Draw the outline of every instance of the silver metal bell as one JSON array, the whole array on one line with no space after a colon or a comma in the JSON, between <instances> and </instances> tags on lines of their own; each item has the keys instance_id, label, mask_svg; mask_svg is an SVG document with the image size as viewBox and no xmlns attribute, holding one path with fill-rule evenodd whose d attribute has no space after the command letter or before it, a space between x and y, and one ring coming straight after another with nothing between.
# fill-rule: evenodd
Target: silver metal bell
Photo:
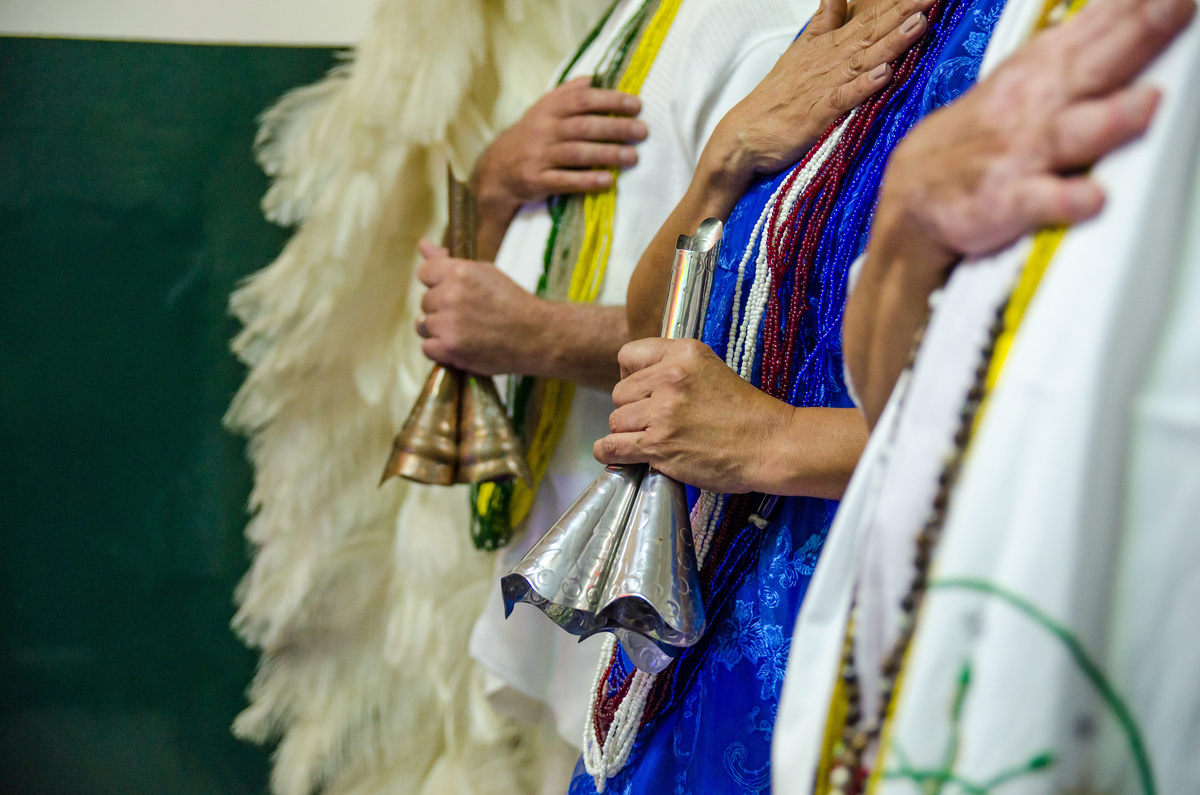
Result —
<instances>
[{"instance_id":1,"label":"silver metal bell","mask_svg":"<svg viewBox=\"0 0 1200 795\"><path fill-rule=\"evenodd\" d=\"M583 639L600 632L614 632L638 669L657 673L702 637L706 624L684 485L644 465L608 466L501 583L507 616L518 601L536 605L561 627ZM695 235L679 237L661 335L669 339L695 338L701 333L719 250L722 223L710 218L701 224Z\"/></svg>"},{"instance_id":2,"label":"silver metal bell","mask_svg":"<svg viewBox=\"0 0 1200 795\"><path fill-rule=\"evenodd\" d=\"M642 466L609 466L592 482L548 532L500 582L507 618L518 601L536 605L561 627L571 633L585 637L601 629L603 623L598 617L616 550L625 532L627 518L638 494L638 488L648 467Z\"/></svg>"}]
</instances>

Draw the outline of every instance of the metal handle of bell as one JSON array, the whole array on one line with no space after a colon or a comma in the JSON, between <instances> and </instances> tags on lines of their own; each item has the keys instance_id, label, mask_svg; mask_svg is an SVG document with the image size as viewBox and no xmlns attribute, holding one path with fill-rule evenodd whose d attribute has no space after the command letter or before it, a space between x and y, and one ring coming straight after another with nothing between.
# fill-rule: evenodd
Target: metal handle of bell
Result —
<instances>
[{"instance_id":1,"label":"metal handle of bell","mask_svg":"<svg viewBox=\"0 0 1200 795\"><path fill-rule=\"evenodd\" d=\"M395 476L430 485L448 485L520 478L532 485L532 477L521 444L502 403L492 378L469 373L438 363L432 369L396 438L380 483ZM449 224L447 237L451 256L468 259L476 258L477 220L475 200L469 189L448 171Z\"/></svg>"},{"instance_id":2,"label":"metal handle of bell","mask_svg":"<svg viewBox=\"0 0 1200 795\"><path fill-rule=\"evenodd\" d=\"M683 339L698 338L703 331L704 316L707 310L723 227L722 223L713 217L702 222L694 236L679 236L677 244L660 336L667 339Z\"/></svg>"},{"instance_id":3,"label":"metal handle of bell","mask_svg":"<svg viewBox=\"0 0 1200 795\"><path fill-rule=\"evenodd\" d=\"M532 603L568 632L585 637L601 632L614 632L638 669L659 672L684 650L700 640L706 625L684 485L645 465L606 467L501 583L507 614L519 602ZM723 226L717 219L707 219L693 235L679 237L662 327L662 336L669 339L696 338L702 332Z\"/></svg>"}]
</instances>

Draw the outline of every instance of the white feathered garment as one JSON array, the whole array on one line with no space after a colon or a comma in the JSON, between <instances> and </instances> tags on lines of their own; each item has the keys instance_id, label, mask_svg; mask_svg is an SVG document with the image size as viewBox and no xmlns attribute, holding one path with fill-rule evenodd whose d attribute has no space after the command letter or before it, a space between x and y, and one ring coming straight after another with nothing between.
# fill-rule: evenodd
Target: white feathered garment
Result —
<instances>
[{"instance_id":1,"label":"white feathered garment","mask_svg":"<svg viewBox=\"0 0 1200 795\"><path fill-rule=\"evenodd\" d=\"M376 485L392 441L429 368L411 328L421 291L413 288L417 239L438 234L445 219L445 163L465 174L484 145L542 93L563 56L578 42L603 5L589 0L383 0L370 32L350 59L317 84L291 92L262 117L259 160L274 182L262 204L269 219L299 228L276 261L254 275L232 296L231 307L244 326L232 346L250 370L226 417L229 427L247 435L255 476L247 535L256 553L239 590L234 628L263 655L247 707L234 724L239 737L261 742L279 738L271 783L274 793L516 793L537 791L554 732L518 726L494 713L482 696L482 673L466 654L468 633L483 605L492 572L492 557L472 548L465 488L428 488L397 481Z\"/></svg>"}]
</instances>

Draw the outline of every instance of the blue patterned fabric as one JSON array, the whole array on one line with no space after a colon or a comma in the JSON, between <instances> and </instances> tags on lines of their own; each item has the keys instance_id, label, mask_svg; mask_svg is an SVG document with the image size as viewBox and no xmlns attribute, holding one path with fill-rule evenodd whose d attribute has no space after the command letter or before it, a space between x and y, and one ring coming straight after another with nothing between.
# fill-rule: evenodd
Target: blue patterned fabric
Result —
<instances>
[{"instance_id":1,"label":"blue patterned fabric","mask_svg":"<svg viewBox=\"0 0 1200 795\"><path fill-rule=\"evenodd\" d=\"M617 795L715 795L769 792L771 739L793 625L838 503L808 497L782 499L764 536L756 560L722 610L711 614L710 639L698 660L679 659L694 668L682 697L639 736L627 767L607 783L605 792ZM920 117L957 97L972 84L1004 0L962 0L947 12L948 26L939 34L940 51L930 52L930 62L913 77L908 90L884 114L874 139L856 160L818 250L810 290L810 306L801 327L797 372L787 396L794 406L851 407L842 378L841 329L848 266L865 247L883 165L894 146ZM788 172L761 181L737 204L725 228L724 240L703 340L724 357L737 278L737 268L761 212ZM579 761L569 795L590 795L598 790ZM742 280L743 302L755 275L753 257ZM622 652L618 661L617 680L633 667ZM762 347L760 329L759 356L750 381L758 384Z\"/></svg>"}]
</instances>

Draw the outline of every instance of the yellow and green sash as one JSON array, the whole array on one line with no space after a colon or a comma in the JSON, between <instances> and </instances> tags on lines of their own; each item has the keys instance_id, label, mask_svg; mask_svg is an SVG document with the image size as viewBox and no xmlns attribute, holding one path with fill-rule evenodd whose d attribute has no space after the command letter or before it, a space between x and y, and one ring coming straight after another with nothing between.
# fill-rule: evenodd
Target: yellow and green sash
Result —
<instances>
[{"instance_id":1,"label":"yellow and green sash","mask_svg":"<svg viewBox=\"0 0 1200 795\"><path fill-rule=\"evenodd\" d=\"M515 376L510 378L507 403L516 429L524 443L533 477L532 487L520 481L480 484L472 488L473 540L480 549L495 549L506 545L531 508L533 499L566 426L574 394L574 384L562 380ZM603 287L611 248L617 191L617 171L614 167L611 187L597 193L558 195L548 202L552 225L545 252L544 269L536 294L548 300L593 303ZM614 89L635 95L639 94L683 0L646 0L610 44L592 81L594 87ZM593 43L613 12L611 8L572 58L560 79L560 84L581 55Z\"/></svg>"}]
</instances>

